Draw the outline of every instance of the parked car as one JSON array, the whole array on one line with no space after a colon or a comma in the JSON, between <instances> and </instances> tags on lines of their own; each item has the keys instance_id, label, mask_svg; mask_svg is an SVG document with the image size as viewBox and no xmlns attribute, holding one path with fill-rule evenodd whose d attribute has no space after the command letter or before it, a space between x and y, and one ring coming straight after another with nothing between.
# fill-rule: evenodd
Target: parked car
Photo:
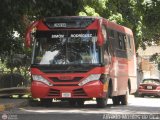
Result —
<instances>
[{"instance_id":1,"label":"parked car","mask_svg":"<svg viewBox=\"0 0 160 120\"><path fill-rule=\"evenodd\" d=\"M138 95L143 97L146 96L151 96L160 97L160 79L157 79L150 78L146 79L143 79L143 80L140 84L138 88Z\"/></svg>"}]
</instances>

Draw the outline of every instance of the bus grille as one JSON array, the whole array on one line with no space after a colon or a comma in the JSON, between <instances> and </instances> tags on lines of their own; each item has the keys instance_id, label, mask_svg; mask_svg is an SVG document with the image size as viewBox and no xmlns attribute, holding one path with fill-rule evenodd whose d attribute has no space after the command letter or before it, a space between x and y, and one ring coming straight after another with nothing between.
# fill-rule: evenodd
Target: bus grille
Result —
<instances>
[{"instance_id":1,"label":"bus grille","mask_svg":"<svg viewBox=\"0 0 160 120\"><path fill-rule=\"evenodd\" d=\"M60 95L60 90L52 89L50 89L48 96L52 96L59 97Z\"/></svg>"},{"instance_id":2,"label":"bus grille","mask_svg":"<svg viewBox=\"0 0 160 120\"><path fill-rule=\"evenodd\" d=\"M87 96L85 92L82 88L78 89L73 90L73 95L74 97L83 96Z\"/></svg>"},{"instance_id":3,"label":"bus grille","mask_svg":"<svg viewBox=\"0 0 160 120\"><path fill-rule=\"evenodd\" d=\"M75 77L71 80L63 80L62 78L62 80L57 77L50 77L50 79L54 82L78 82L84 77Z\"/></svg>"},{"instance_id":4,"label":"bus grille","mask_svg":"<svg viewBox=\"0 0 160 120\"><path fill-rule=\"evenodd\" d=\"M54 86L78 86L78 84L54 84Z\"/></svg>"}]
</instances>

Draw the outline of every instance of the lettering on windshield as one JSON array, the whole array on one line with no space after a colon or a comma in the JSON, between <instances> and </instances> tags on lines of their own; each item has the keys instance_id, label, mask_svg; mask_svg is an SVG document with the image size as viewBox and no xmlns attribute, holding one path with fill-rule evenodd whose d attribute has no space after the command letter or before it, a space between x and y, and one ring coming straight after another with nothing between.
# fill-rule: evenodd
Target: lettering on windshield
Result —
<instances>
[{"instance_id":1,"label":"lettering on windshield","mask_svg":"<svg viewBox=\"0 0 160 120\"><path fill-rule=\"evenodd\" d=\"M75 37L73 38L82 37L92 37L92 34L71 34L70 37ZM51 38L64 38L64 35L63 34L59 34L55 35L57 34L52 34Z\"/></svg>"},{"instance_id":2,"label":"lettering on windshield","mask_svg":"<svg viewBox=\"0 0 160 120\"><path fill-rule=\"evenodd\" d=\"M71 37L92 37L92 34L71 34L70 38Z\"/></svg>"},{"instance_id":3,"label":"lettering on windshield","mask_svg":"<svg viewBox=\"0 0 160 120\"><path fill-rule=\"evenodd\" d=\"M97 31L95 30L69 30L71 31L67 30L56 30L52 31L36 31L36 37L39 38L49 38L58 39L66 37L75 38L89 38L96 37L97 35Z\"/></svg>"},{"instance_id":4,"label":"lettering on windshield","mask_svg":"<svg viewBox=\"0 0 160 120\"><path fill-rule=\"evenodd\" d=\"M64 35L63 34L60 34L56 35L52 35L51 38L64 38Z\"/></svg>"}]
</instances>

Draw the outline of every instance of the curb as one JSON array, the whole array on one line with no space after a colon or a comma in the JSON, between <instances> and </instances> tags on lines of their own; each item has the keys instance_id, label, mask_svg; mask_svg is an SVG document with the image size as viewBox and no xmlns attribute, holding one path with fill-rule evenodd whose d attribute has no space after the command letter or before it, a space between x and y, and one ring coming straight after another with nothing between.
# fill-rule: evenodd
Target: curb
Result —
<instances>
[{"instance_id":1,"label":"curb","mask_svg":"<svg viewBox=\"0 0 160 120\"><path fill-rule=\"evenodd\" d=\"M11 109L17 107L23 107L28 105L28 100L24 100L24 101L16 103L10 103L4 104L0 104L0 112L4 112L3 111Z\"/></svg>"}]
</instances>

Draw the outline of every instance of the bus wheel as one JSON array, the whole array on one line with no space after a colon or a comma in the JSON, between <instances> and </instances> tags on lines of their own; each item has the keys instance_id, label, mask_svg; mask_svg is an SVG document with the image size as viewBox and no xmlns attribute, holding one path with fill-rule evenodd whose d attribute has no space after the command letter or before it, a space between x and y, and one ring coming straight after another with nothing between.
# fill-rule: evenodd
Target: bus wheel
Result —
<instances>
[{"instance_id":1,"label":"bus wheel","mask_svg":"<svg viewBox=\"0 0 160 120\"><path fill-rule=\"evenodd\" d=\"M102 108L106 107L108 100L111 95L112 89L111 85L109 83L108 92L106 93L106 97L104 98L98 98L96 99L97 103L97 107Z\"/></svg>"},{"instance_id":2,"label":"bus wheel","mask_svg":"<svg viewBox=\"0 0 160 120\"><path fill-rule=\"evenodd\" d=\"M106 94L106 97L104 98L96 98L97 103L97 107L102 108L106 107L108 100L108 99L110 95L110 88L109 90Z\"/></svg>"},{"instance_id":3,"label":"bus wheel","mask_svg":"<svg viewBox=\"0 0 160 120\"><path fill-rule=\"evenodd\" d=\"M52 100L54 99L40 99L40 102L42 106L48 107L52 105Z\"/></svg>"},{"instance_id":4,"label":"bus wheel","mask_svg":"<svg viewBox=\"0 0 160 120\"><path fill-rule=\"evenodd\" d=\"M97 103L97 107L102 108L104 108L107 104L107 100L109 99L105 98L98 98L96 99Z\"/></svg>"},{"instance_id":5,"label":"bus wheel","mask_svg":"<svg viewBox=\"0 0 160 120\"><path fill-rule=\"evenodd\" d=\"M114 96L113 98L112 96L113 105L119 105L120 103L120 97L118 96Z\"/></svg>"},{"instance_id":6,"label":"bus wheel","mask_svg":"<svg viewBox=\"0 0 160 120\"><path fill-rule=\"evenodd\" d=\"M128 101L129 93L129 89L127 89L126 95L124 95L120 96L122 106L123 105L128 105Z\"/></svg>"}]
</instances>

